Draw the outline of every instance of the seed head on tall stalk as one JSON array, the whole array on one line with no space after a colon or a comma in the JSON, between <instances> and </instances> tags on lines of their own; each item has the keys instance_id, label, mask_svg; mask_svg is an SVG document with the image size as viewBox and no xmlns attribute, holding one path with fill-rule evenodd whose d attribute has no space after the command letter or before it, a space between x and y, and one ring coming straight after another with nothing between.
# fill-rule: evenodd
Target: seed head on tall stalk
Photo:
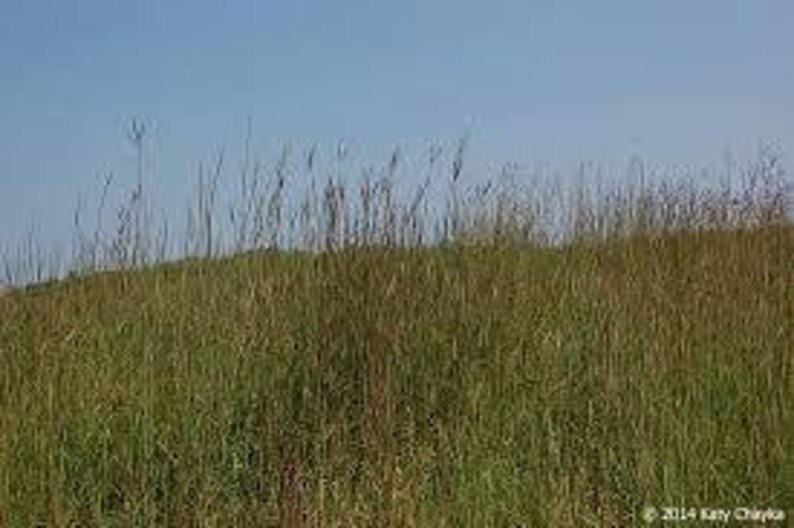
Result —
<instances>
[{"instance_id":1,"label":"seed head on tall stalk","mask_svg":"<svg viewBox=\"0 0 794 528\"><path fill-rule=\"evenodd\" d=\"M133 241L132 262L133 265L140 263L143 239L142 233L143 207L143 173L144 151L144 140L146 133L146 128L144 123L137 119L133 119L130 123L128 131L128 137L136 152L136 186L132 196L132 206L134 229Z\"/></svg>"}]
</instances>

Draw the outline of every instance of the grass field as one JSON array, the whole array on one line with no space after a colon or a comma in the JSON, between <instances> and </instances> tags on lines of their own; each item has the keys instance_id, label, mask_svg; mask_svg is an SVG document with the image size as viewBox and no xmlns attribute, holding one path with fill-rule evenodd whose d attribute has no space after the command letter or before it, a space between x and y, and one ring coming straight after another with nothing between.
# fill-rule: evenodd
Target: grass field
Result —
<instances>
[{"instance_id":1,"label":"grass field","mask_svg":"<svg viewBox=\"0 0 794 528\"><path fill-rule=\"evenodd\" d=\"M321 250L276 249L100 269L63 280L14 290L0 301L0 526L144 526L641 526L644 506L778 508L794 516L794 237L786 190L769 176L771 164L747 187L725 194L662 186L644 194L619 190L600 200L580 189L563 216L570 219L564 238L543 229L537 207L509 190L477 202L461 198L454 186L431 243L419 191L404 204L395 203L385 183L343 191L331 181L313 208L305 207L305 229ZM280 229L283 179L245 209L255 225ZM132 235L135 200L105 254L131 259L139 239ZM206 193L193 210L200 241L212 236ZM453 162L452 183L461 169Z\"/></svg>"}]
</instances>

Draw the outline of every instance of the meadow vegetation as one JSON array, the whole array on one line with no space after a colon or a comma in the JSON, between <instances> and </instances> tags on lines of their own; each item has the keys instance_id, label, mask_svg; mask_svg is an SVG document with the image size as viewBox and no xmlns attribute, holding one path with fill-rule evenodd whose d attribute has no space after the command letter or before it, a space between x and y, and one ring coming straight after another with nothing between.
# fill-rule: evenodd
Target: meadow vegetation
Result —
<instances>
[{"instance_id":1,"label":"meadow vegetation","mask_svg":"<svg viewBox=\"0 0 794 528\"><path fill-rule=\"evenodd\" d=\"M287 155L268 172L248 164L241 175L240 200L226 214L215 200L221 166L203 172L178 259L167 259L167 230L151 227L140 182L109 233L79 234L74 273L65 279L19 288L0 298L0 526L543 526L641 526L644 505L790 507L794 504L794 240L790 190L774 156L748 164L736 186L706 187L673 181L545 190L505 180L467 190L461 184L464 144L448 156L444 181L421 181L413 192L396 192L397 151L381 172L348 186L333 178L309 188L298 200L287 200ZM431 183L448 189L443 201L425 198Z\"/></svg>"}]
</instances>

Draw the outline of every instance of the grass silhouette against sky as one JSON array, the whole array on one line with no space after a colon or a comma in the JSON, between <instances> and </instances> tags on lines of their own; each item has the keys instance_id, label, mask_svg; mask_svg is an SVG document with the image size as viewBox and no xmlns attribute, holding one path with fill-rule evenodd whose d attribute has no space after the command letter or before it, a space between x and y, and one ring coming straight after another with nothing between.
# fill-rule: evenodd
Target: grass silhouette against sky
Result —
<instances>
[{"instance_id":1,"label":"grass silhouette against sky","mask_svg":"<svg viewBox=\"0 0 794 528\"><path fill-rule=\"evenodd\" d=\"M352 143L357 165L384 160L395 143L415 152L431 141L453 141L467 132L472 138L467 159L472 171L502 162L622 162L635 155L665 163L721 164L726 153L745 160L763 141L788 152L794 144L790 125L794 112L792 54L794 41L789 28L794 9L789 1L721 1L645 3L618 1L561 5L550 1L477 3L457 1L381 3L361 2L160 2L145 0L132 3L89 0L67 3L6 1L0 27L0 247L14 246L33 228L46 243L69 241L69 219L79 195L96 203L106 174L113 173L117 187L134 184L135 154L124 133L131 118L140 118L150 125L146 173L164 208L174 209L195 177L197 164L225 147L228 159L237 164L248 128L252 125L254 150L274 152L284 140L306 149L317 141L330 153L340 138Z\"/></svg>"}]
</instances>

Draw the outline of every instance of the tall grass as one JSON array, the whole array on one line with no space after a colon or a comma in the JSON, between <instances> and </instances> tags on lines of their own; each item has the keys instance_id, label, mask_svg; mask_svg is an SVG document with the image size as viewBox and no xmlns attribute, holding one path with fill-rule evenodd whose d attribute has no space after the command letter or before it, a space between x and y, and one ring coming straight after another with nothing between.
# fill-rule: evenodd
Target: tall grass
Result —
<instances>
[{"instance_id":1,"label":"tall grass","mask_svg":"<svg viewBox=\"0 0 794 528\"><path fill-rule=\"evenodd\" d=\"M793 338L794 233L789 190L776 158L766 156L748 168L737 187L708 188L672 181L607 188L527 188L507 177L469 190L462 188L464 142L446 160L447 178L440 183L423 174L415 191L399 193L400 152L396 150L382 170L367 172L355 188L317 171L314 148L301 163L311 183L303 196L290 202L287 187L298 167L287 148L271 169L245 156L236 203L224 211L217 197L224 166L222 155L202 172L184 238L175 242L145 219L145 189L142 177L110 232L87 234L77 218L80 264L69 279L20 289L0 298L0 525L333 526L639 526L643 506L791 507L794 503ZM448 186L446 202L426 198L432 183ZM181 244L180 261L161 262L174 255L171 244Z\"/></svg>"}]
</instances>

